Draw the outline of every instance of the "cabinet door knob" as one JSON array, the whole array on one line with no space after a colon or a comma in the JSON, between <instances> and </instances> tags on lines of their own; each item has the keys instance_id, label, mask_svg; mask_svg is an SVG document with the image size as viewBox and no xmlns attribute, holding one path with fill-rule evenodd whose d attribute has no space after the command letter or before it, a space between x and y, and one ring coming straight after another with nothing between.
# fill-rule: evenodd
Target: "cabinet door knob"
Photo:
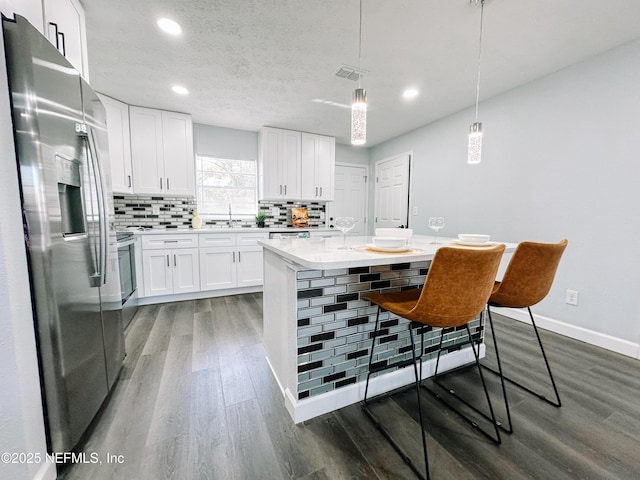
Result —
<instances>
[{"instance_id":1,"label":"cabinet door knob","mask_svg":"<svg viewBox=\"0 0 640 480\"><path fill-rule=\"evenodd\" d=\"M235 257L235 252L236 251L232 252L233 258L233 262L234 264L236 260Z\"/></svg>"},{"instance_id":2,"label":"cabinet door knob","mask_svg":"<svg viewBox=\"0 0 640 480\"><path fill-rule=\"evenodd\" d=\"M130 188L132 187L131 176L131 175L126 176L128 177L128 187Z\"/></svg>"},{"instance_id":3,"label":"cabinet door knob","mask_svg":"<svg viewBox=\"0 0 640 480\"><path fill-rule=\"evenodd\" d=\"M238 263L241 263L241 253L239 250L238 255Z\"/></svg>"},{"instance_id":4,"label":"cabinet door knob","mask_svg":"<svg viewBox=\"0 0 640 480\"><path fill-rule=\"evenodd\" d=\"M174 256L174 266L177 266L177 261L175 253Z\"/></svg>"},{"instance_id":5,"label":"cabinet door knob","mask_svg":"<svg viewBox=\"0 0 640 480\"><path fill-rule=\"evenodd\" d=\"M167 192L170 188L169 179L167 176L166 181L166 186Z\"/></svg>"},{"instance_id":6,"label":"cabinet door knob","mask_svg":"<svg viewBox=\"0 0 640 480\"><path fill-rule=\"evenodd\" d=\"M162 190L163 186L162 177L160 177L160 190Z\"/></svg>"},{"instance_id":7,"label":"cabinet door knob","mask_svg":"<svg viewBox=\"0 0 640 480\"><path fill-rule=\"evenodd\" d=\"M322 197L322 187L320 187L320 197Z\"/></svg>"},{"instance_id":8,"label":"cabinet door knob","mask_svg":"<svg viewBox=\"0 0 640 480\"><path fill-rule=\"evenodd\" d=\"M167 267L170 267L170 259L168 254L166 255L167 259Z\"/></svg>"}]
</instances>

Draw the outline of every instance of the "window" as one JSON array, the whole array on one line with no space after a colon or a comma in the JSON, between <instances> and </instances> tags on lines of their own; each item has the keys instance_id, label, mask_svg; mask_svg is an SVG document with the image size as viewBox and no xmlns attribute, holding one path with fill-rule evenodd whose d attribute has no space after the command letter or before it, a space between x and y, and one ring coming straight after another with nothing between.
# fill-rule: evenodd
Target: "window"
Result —
<instances>
[{"instance_id":1,"label":"window","mask_svg":"<svg viewBox=\"0 0 640 480\"><path fill-rule=\"evenodd\" d=\"M257 184L256 161L224 159L201 155L196 155L196 184L197 206L198 212L205 215L228 216L230 208L233 216L244 215L254 215L257 211Z\"/></svg>"}]
</instances>

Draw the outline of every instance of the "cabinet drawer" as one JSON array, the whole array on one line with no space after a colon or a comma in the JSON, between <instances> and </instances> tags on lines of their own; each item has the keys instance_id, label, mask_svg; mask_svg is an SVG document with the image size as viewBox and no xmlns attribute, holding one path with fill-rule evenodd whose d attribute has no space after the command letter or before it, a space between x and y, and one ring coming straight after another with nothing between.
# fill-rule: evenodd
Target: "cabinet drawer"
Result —
<instances>
[{"instance_id":1,"label":"cabinet drawer","mask_svg":"<svg viewBox=\"0 0 640 480\"><path fill-rule=\"evenodd\" d=\"M142 248L145 249L180 248L194 248L199 246L199 235L195 234L171 234L169 235L146 235L142 236Z\"/></svg>"},{"instance_id":2,"label":"cabinet drawer","mask_svg":"<svg viewBox=\"0 0 640 480\"><path fill-rule=\"evenodd\" d=\"M268 233L238 233L236 238L237 246L256 246L258 241L268 239Z\"/></svg>"},{"instance_id":3,"label":"cabinet drawer","mask_svg":"<svg viewBox=\"0 0 640 480\"><path fill-rule=\"evenodd\" d=\"M200 246L203 247L226 246L236 246L236 234L231 232L226 232L224 233L212 233L200 234Z\"/></svg>"}]
</instances>

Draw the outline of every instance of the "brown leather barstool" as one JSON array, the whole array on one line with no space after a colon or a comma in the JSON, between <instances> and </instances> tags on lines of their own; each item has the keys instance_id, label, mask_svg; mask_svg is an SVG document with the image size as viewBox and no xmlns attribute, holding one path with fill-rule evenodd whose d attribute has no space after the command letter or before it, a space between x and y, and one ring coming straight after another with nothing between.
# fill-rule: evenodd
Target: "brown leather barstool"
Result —
<instances>
[{"instance_id":1,"label":"brown leather barstool","mask_svg":"<svg viewBox=\"0 0 640 480\"><path fill-rule=\"evenodd\" d=\"M546 297L552 285L560 260L569 241L565 239L553 244L529 242L523 242L518 245L508 265L502 280L496 282L487 306L488 316L496 354L497 370L491 368L485 365L482 366L498 375L503 379L519 387L556 407L561 407L561 401L541 339L530 307L536 304ZM538 393L514 380L503 375L502 367L491 314L491 307L527 308L530 318L555 396L555 401L547 399L545 395ZM507 399L505 394L505 401L509 426L511 430L511 419Z\"/></svg>"},{"instance_id":2,"label":"brown leather barstool","mask_svg":"<svg viewBox=\"0 0 640 480\"><path fill-rule=\"evenodd\" d=\"M492 290L499 265L505 246L501 244L489 248L442 247L437 250L431 263L423 288L389 293L372 293L362 297L378 306L375 328L373 333L365 391L362 407L368 417L419 478L430 479L426 440L420 398L423 346L421 342L420 354L416 355L413 329L422 326L440 327L444 333L446 329L465 326L473 351L495 430L496 438L484 433L497 443L501 442L491 402L482 374L477 350L468 323L484 310ZM417 395L426 477L422 474L369 409L370 404L389 395L384 394L368 399L369 382L371 374L392 368L404 367L413 364L415 379L415 387ZM382 309L409 320L408 326L413 355L410 360L379 366L373 365L374 348L380 325L380 313ZM438 360L441 352L443 334L441 336ZM420 375L416 365L420 359ZM477 426L471 419L467 421Z\"/></svg>"}]
</instances>

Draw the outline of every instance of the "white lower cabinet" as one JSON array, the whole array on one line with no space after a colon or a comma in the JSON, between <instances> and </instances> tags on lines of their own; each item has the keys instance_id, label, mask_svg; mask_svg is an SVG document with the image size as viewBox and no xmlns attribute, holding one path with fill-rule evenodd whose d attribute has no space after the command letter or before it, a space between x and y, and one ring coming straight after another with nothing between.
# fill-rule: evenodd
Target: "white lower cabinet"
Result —
<instances>
[{"instance_id":1,"label":"white lower cabinet","mask_svg":"<svg viewBox=\"0 0 640 480\"><path fill-rule=\"evenodd\" d=\"M201 234L200 245L201 290L214 290L263 285L263 256L262 247L257 245L258 240L267 239L267 234L257 233L240 233L236 234Z\"/></svg>"},{"instance_id":2,"label":"white lower cabinet","mask_svg":"<svg viewBox=\"0 0 640 480\"><path fill-rule=\"evenodd\" d=\"M247 232L241 233L220 231L212 233L164 234L143 235L141 244L142 248L143 293L147 297L259 286L263 284L263 248L256 243L260 240L268 238L268 233Z\"/></svg>"},{"instance_id":3,"label":"white lower cabinet","mask_svg":"<svg viewBox=\"0 0 640 480\"><path fill-rule=\"evenodd\" d=\"M236 247L209 247L205 248L201 248L200 257L201 280L200 290L215 290L235 287L237 274L235 261L236 251Z\"/></svg>"},{"instance_id":4,"label":"white lower cabinet","mask_svg":"<svg viewBox=\"0 0 640 480\"><path fill-rule=\"evenodd\" d=\"M240 287L262 285L263 283L263 254L262 247L258 246L254 247L239 247L238 250L237 277L237 286Z\"/></svg>"},{"instance_id":5,"label":"white lower cabinet","mask_svg":"<svg viewBox=\"0 0 640 480\"><path fill-rule=\"evenodd\" d=\"M190 249L160 250L149 250L143 251L144 284L145 296L153 296L195 292L200 289L199 266L199 252L197 248Z\"/></svg>"},{"instance_id":6,"label":"white lower cabinet","mask_svg":"<svg viewBox=\"0 0 640 480\"><path fill-rule=\"evenodd\" d=\"M145 297L196 292L200 290L200 268L198 242L197 235L152 235L143 237L142 246L142 256L144 287L144 293Z\"/></svg>"}]
</instances>

